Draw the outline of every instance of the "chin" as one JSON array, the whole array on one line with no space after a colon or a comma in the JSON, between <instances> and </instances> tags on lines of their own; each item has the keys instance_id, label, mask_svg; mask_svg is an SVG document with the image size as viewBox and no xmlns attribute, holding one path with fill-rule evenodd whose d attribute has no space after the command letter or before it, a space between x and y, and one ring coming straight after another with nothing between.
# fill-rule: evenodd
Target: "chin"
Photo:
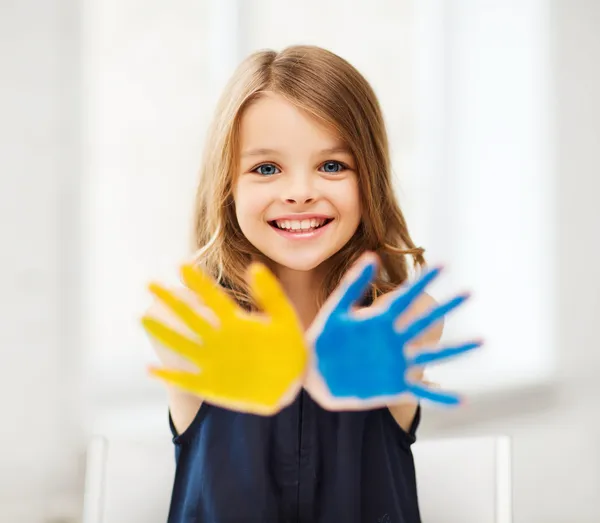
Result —
<instances>
[{"instance_id":1,"label":"chin","mask_svg":"<svg viewBox=\"0 0 600 523\"><path fill-rule=\"evenodd\" d=\"M330 258L332 254L328 253L304 253L296 252L286 256L276 255L270 256L269 253L265 253L275 264L286 269L301 272L307 272L315 270Z\"/></svg>"}]
</instances>

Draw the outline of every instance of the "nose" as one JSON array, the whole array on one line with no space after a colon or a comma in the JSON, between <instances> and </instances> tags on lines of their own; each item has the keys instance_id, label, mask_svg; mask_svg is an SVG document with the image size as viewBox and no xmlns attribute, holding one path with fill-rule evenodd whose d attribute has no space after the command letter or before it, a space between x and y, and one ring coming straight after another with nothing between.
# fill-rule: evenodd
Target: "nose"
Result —
<instances>
[{"instance_id":1,"label":"nose","mask_svg":"<svg viewBox=\"0 0 600 523\"><path fill-rule=\"evenodd\" d=\"M305 204L310 203L314 201L313 197L308 196L306 197L286 198L285 201L290 204Z\"/></svg>"},{"instance_id":2,"label":"nose","mask_svg":"<svg viewBox=\"0 0 600 523\"><path fill-rule=\"evenodd\" d=\"M296 174L289 177L287 185L283 193L283 197L286 203L291 204L307 204L313 202L316 198L315 189L311 179L311 176L307 174Z\"/></svg>"}]
</instances>

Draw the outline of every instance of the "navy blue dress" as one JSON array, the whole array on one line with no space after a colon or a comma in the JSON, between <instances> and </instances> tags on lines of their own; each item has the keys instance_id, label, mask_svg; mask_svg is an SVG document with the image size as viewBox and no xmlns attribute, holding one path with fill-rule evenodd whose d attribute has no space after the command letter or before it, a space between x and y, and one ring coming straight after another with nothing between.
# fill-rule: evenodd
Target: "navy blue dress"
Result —
<instances>
[{"instance_id":1,"label":"navy blue dress","mask_svg":"<svg viewBox=\"0 0 600 523\"><path fill-rule=\"evenodd\" d=\"M321 408L303 389L292 404L273 416L269 417L240 413L203 403L191 425L179 436L169 415L177 465L168 523L420 523L414 463L411 448L420 419L420 406L408 433L400 428L387 408L358 412L331 412Z\"/></svg>"}]
</instances>

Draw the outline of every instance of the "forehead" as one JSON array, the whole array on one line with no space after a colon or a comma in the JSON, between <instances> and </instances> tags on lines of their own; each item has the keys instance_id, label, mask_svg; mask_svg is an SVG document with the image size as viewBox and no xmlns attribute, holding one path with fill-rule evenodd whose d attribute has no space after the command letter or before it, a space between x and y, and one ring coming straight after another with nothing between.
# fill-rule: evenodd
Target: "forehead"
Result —
<instances>
[{"instance_id":1,"label":"forehead","mask_svg":"<svg viewBox=\"0 0 600 523\"><path fill-rule=\"evenodd\" d=\"M266 93L250 105L244 112L240 121L240 146L242 153L249 150L264 149L270 149L285 152L309 153L316 150L340 148L344 146L343 142L337 134L309 114L288 101L280 95L272 93Z\"/></svg>"}]
</instances>

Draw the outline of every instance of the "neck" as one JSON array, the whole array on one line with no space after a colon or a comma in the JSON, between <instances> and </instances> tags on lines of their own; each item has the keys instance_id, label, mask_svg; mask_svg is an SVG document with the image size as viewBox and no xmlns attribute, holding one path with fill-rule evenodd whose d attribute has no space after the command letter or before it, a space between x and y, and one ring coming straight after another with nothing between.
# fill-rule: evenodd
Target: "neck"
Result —
<instances>
[{"instance_id":1,"label":"neck","mask_svg":"<svg viewBox=\"0 0 600 523\"><path fill-rule=\"evenodd\" d=\"M276 268L275 272L288 298L294 306L305 329L307 329L313 321L318 311L316 297L322 286L324 271L319 268L309 271L299 271L280 266Z\"/></svg>"}]
</instances>

